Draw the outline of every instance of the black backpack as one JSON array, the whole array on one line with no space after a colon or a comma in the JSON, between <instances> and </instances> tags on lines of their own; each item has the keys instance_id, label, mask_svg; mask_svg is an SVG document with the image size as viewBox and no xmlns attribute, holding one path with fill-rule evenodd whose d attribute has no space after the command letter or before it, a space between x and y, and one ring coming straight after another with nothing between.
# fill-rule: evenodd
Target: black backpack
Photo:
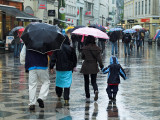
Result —
<instances>
[{"instance_id":1,"label":"black backpack","mask_svg":"<svg viewBox=\"0 0 160 120\"><path fill-rule=\"evenodd\" d=\"M130 35L126 34L124 37L124 41L125 43L129 43L130 41Z\"/></svg>"}]
</instances>

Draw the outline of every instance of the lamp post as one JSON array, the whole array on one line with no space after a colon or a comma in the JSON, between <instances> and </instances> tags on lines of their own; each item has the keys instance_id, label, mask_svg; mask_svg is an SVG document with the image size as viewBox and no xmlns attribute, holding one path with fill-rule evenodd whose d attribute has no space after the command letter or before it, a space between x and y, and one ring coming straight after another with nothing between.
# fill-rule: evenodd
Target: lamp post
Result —
<instances>
[{"instance_id":1,"label":"lamp post","mask_svg":"<svg viewBox=\"0 0 160 120\"><path fill-rule=\"evenodd\" d=\"M105 19L105 18L103 15L99 17L102 19L102 27L103 25L103 19Z\"/></svg>"}]
</instances>

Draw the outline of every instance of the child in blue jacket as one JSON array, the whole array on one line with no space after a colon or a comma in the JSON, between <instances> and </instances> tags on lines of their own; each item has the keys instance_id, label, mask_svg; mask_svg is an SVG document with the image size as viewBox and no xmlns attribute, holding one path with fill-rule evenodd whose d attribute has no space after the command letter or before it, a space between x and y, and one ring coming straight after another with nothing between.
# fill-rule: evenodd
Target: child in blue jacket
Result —
<instances>
[{"instance_id":1,"label":"child in blue jacket","mask_svg":"<svg viewBox=\"0 0 160 120\"><path fill-rule=\"evenodd\" d=\"M110 65L107 67L102 69L102 71L104 74L108 73L108 79L107 84L108 82L108 86L106 90L106 91L110 100L116 100L116 96L118 91L118 86L120 82L120 75L124 80L126 79L126 75L124 70L119 63L116 57L115 56L111 56L113 57L110 57Z\"/></svg>"}]
</instances>

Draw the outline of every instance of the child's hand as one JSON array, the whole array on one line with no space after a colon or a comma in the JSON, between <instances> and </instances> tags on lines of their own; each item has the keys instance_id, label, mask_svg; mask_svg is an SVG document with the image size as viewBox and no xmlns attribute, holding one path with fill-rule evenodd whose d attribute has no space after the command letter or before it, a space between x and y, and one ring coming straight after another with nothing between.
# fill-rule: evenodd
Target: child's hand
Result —
<instances>
[{"instance_id":1,"label":"child's hand","mask_svg":"<svg viewBox=\"0 0 160 120\"><path fill-rule=\"evenodd\" d=\"M129 78L125 77L125 81L126 80Z\"/></svg>"}]
</instances>

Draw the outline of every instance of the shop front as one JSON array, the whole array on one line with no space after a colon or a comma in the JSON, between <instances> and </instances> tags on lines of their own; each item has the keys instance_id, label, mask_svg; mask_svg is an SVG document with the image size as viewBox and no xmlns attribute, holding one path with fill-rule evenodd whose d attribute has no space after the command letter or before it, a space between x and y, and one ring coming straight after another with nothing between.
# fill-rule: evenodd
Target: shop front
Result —
<instances>
[{"instance_id":1,"label":"shop front","mask_svg":"<svg viewBox=\"0 0 160 120\"><path fill-rule=\"evenodd\" d=\"M12 31L10 30L17 26L23 26L27 23L34 22L42 22L42 21L38 19L38 18L28 14L22 11L21 11L15 7L11 6L5 5L0 4L0 38L1 40L5 40L7 35L8 35L9 31Z\"/></svg>"}]
</instances>

